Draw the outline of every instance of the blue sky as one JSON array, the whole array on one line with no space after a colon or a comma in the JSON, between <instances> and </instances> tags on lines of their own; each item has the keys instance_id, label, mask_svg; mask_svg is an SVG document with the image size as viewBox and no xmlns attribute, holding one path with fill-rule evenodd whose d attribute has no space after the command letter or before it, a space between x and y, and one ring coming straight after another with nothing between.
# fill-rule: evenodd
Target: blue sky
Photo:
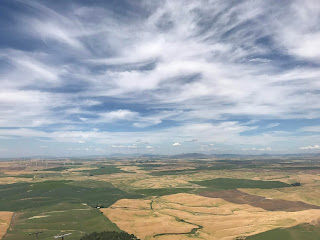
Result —
<instances>
[{"instance_id":1,"label":"blue sky","mask_svg":"<svg viewBox=\"0 0 320 240\"><path fill-rule=\"evenodd\" d=\"M70 156L118 153L174 154L185 152L258 154L267 153L303 153L320 152L320 2L316 0L268 1L177 0L173 1L121 0L114 1L4 0L0 2L0 49L0 157L11 157L41 155Z\"/></svg>"}]
</instances>

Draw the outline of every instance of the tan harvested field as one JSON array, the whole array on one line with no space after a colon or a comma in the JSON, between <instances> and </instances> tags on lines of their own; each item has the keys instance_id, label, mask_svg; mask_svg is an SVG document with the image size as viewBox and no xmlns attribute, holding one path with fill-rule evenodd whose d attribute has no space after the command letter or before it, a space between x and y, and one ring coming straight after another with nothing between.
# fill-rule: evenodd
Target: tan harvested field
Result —
<instances>
[{"instance_id":1,"label":"tan harvested field","mask_svg":"<svg viewBox=\"0 0 320 240\"><path fill-rule=\"evenodd\" d=\"M320 209L312 209L294 212L278 211L267 211L261 208L255 207L245 204L239 204L231 203L220 198L210 198L189 194L175 194L167 196L150 199L134 200L123 199L118 201L109 208L101 210L107 217L115 223L123 230L136 235L140 238L145 240L150 239L188 239L197 238L217 240L230 240L240 236L246 236L255 234L280 227L290 227L305 222L317 221L320 216ZM195 234L187 234L193 229L198 229Z\"/></svg>"},{"instance_id":2,"label":"tan harvested field","mask_svg":"<svg viewBox=\"0 0 320 240\"><path fill-rule=\"evenodd\" d=\"M291 201L301 201L309 204L316 205L320 206L320 187L306 186L305 187L291 188L269 189L241 189L242 192L245 192L249 194L260 196L268 198L274 198L286 200Z\"/></svg>"},{"instance_id":3,"label":"tan harvested field","mask_svg":"<svg viewBox=\"0 0 320 240\"><path fill-rule=\"evenodd\" d=\"M12 171L8 171L4 172L4 174L13 176L17 176L23 174L34 174L34 172L30 171L23 171L25 170L18 171L14 170Z\"/></svg>"},{"instance_id":4,"label":"tan harvested field","mask_svg":"<svg viewBox=\"0 0 320 240\"><path fill-rule=\"evenodd\" d=\"M24 178L8 177L2 177L4 178L0 178L0 184L10 184L22 182L30 182L34 179L30 178Z\"/></svg>"},{"instance_id":5,"label":"tan harvested field","mask_svg":"<svg viewBox=\"0 0 320 240\"><path fill-rule=\"evenodd\" d=\"M127 231L134 234L142 239L148 239L152 236L162 233L174 233L187 232L192 230L196 226L176 221L175 217L167 214L163 214L159 212L155 212L150 210L150 200L133 200L123 199L120 200L110 207L106 209L101 209L102 212L112 221L117 224L120 229Z\"/></svg>"},{"instance_id":6,"label":"tan harvested field","mask_svg":"<svg viewBox=\"0 0 320 240\"><path fill-rule=\"evenodd\" d=\"M142 170L137 166L119 166L119 168L123 171L131 172L140 173L147 173L147 171Z\"/></svg>"},{"instance_id":7,"label":"tan harvested field","mask_svg":"<svg viewBox=\"0 0 320 240\"><path fill-rule=\"evenodd\" d=\"M137 174L131 175L133 174L119 173L106 176L103 175L99 176L95 176L95 179L102 181L112 181L118 186L124 185L133 188L193 188L191 187L199 188L203 187L190 183L190 181L196 181L207 180L217 178L233 178L246 179L270 181L279 181L287 183L300 182L305 185L317 185L320 181L320 175L315 175L303 173L298 173L293 172L284 174L280 172L270 171L261 171L258 173L254 171L223 170L209 171L202 171L188 174L176 175L150 176L147 172L138 170ZM129 169L131 168L125 167L123 169Z\"/></svg>"},{"instance_id":8,"label":"tan harvested field","mask_svg":"<svg viewBox=\"0 0 320 240\"><path fill-rule=\"evenodd\" d=\"M142 179L131 183L131 187L136 188L188 188L197 186L187 181L185 176L164 176L162 177L149 177L146 179Z\"/></svg>"},{"instance_id":9,"label":"tan harvested field","mask_svg":"<svg viewBox=\"0 0 320 240\"><path fill-rule=\"evenodd\" d=\"M8 227L9 229L10 224L13 214L13 212L1 211L0 212L0 239L2 239L2 238L7 231Z\"/></svg>"}]
</instances>

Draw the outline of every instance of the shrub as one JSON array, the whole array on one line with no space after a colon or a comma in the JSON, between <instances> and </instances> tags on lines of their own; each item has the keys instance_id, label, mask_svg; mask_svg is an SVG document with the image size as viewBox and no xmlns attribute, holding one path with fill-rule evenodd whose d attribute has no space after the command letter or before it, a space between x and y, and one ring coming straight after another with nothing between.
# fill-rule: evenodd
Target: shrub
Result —
<instances>
[{"instance_id":1,"label":"shrub","mask_svg":"<svg viewBox=\"0 0 320 240\"><path fill-rule=\"evenodd\" d=\"M93 232L82 237L80 240L140 240L132 234L129 234L125 232L106 231L102 232Z\"/></svg>"}]
</instances>

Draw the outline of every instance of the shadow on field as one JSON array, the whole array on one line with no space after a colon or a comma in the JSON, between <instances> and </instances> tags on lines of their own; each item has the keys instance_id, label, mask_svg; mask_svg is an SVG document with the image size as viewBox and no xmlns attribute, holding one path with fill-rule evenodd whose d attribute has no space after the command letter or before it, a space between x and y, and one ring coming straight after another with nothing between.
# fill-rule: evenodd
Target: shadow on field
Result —
<instances>
[{"instance_id":1,"label":"shadow on field","mask_svg":"<svg viewBox=\"0 0 320 240\"><path fill-rule=\"evenodd\" d=\"M239 204L248 204L255 207L259 207L264 209L268 211L285 211L292 212L305 210L312 209L320 209L320 206L313 205L309 204L299 201L290 201L278 199L269 199L264 197L253 195L248 194L243 192L236 189L226 190L214 192L203 192L199 193L199 195L212 198L221 198L229 202Z\"/></svg>"}]
</instances>

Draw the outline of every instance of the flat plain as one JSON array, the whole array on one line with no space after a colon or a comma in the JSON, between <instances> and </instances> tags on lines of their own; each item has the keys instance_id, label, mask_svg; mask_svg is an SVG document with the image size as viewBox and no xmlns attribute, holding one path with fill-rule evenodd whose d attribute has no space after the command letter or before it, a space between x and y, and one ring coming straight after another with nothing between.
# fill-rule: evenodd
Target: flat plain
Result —
<instances>
[{"instance_id":1,"label":"flat plain","mask_svg":"<svg viewBox=\"0 0 320 240\"><path fill-rule=\"evenodd\" d=\"M82 235L95 231L125 231L143 240L152 239L206 239L219 240L246 239L251 240L286 239L290 240L303 239L320 239L320 160L317 156L301 157L288 157L253 156L245 158L234 157L228 158L209 157L200 159L194 158L151 157L129 158L55 159L27 159L5 160L0 162L0 240L16 240L35 239L32 233L41 232L39 239L48 240L61 233L72 233L66 240L78 240Z\"/></svg>"}]
</instances>

